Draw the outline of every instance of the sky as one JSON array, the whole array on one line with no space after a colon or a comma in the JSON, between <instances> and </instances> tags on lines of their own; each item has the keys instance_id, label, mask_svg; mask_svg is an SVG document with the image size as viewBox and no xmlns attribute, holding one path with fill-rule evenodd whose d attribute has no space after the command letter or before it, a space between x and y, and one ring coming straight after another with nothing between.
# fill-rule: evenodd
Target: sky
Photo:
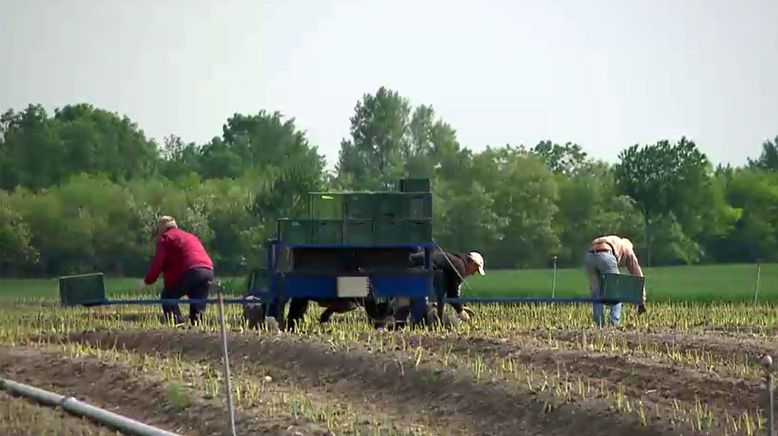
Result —
<instances>
[{"instance_id":1,"label":"sky","mask_svg":"<svg viewBox=\"0 0 778 436\"><path fill-rule=\"evenodd\" d=\"M714 163L742 164L759 154L763 141L778 136L778 0L614 0L464 1L185 0L0 0L0 110L20 110L33 102L49 109L84 102L128 116L159 143L170 133L201 144L221 134L223 124L232 114L275 110L291 118L333 166L336 162L341 139L348 136L351 115L358 100L383 85L397 91L414 105L431 104L440 118L455 128L461 145L475 151L507 144L531 146L546 138L559 143L576 142L595 158L616 162L619 151L631 145L691 137Z\"/></svg>"}]
</instances>

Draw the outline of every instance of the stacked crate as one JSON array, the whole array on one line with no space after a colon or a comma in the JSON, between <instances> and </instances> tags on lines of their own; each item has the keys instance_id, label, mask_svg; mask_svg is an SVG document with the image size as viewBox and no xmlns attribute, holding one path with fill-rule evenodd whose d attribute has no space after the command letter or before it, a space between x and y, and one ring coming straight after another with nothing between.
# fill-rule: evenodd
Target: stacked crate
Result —
<instances>
[{"instance_id":1,"label":"stacked crate","mask_svg":"<svg viewBox=\"0 0 778 436\"><path fill-rule=\"evenodd\" d=\"M289 244L338 245L396 245L432 242L432 197L427 179L403 179L398 185L399 191L377 192L322 192L309 194L309 205L308 218L300 220L296 219L279 221L279 239Z\"/></svg>"}]
</instances>

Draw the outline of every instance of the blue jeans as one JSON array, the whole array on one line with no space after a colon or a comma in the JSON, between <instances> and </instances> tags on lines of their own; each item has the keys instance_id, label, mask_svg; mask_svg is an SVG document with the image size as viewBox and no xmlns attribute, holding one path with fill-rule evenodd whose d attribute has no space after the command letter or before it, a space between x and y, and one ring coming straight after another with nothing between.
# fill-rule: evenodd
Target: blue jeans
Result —
<instances>
[{"instance_id":1,"label":"blue jeans","mask_svg":"<svg viewBox=\"0 0 778 436\"><path fill-rule=\"evenodd\" d=\"M588 252L585 259L585 263L590 285L591 296L594 298L601 297L601 274L608 273L613 273L618 274L619 270L616 258L609 252L602 252L592 253ZM593 318L595 323L599 326L604 325L604 311L603 304L594 303L593 306ZM613 325L618 325L621 313L621 303L610 305L609 323Z\"/></svg>"}]
</instances>

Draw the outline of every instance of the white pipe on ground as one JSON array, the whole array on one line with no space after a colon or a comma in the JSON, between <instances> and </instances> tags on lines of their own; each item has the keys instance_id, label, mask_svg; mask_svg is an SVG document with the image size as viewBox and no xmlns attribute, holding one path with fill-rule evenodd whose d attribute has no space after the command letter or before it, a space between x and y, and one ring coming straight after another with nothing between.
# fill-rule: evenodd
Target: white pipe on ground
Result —
<instances>
[{"instance_id":1,"label":"white pipe on ground","mask_svg":"<svg viewBox=\"0 0 778 436\"><path fill-rule=\"evenodd\" d=\"M80 401L75 398L54 393L7 379L0 378L0 389L29 398L44 404L52 406L59 406L71 413L88 417L107 426L115 428L131 434L145 436L182 436L177 434L160 429L105 410Z\"/></svg>"}]
</instances>

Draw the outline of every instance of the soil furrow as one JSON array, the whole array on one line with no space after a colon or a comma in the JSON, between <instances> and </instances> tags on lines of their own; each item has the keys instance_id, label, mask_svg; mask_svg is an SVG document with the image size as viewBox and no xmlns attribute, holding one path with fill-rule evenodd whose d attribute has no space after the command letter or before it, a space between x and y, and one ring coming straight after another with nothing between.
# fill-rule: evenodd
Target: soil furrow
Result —
<instances>
[{"instance_id":1,"label":"soil furrow","mask_svg":"<svg viewBox=\"0 0 778 436\"><path fill-rule=\"evenodd\" d=\"M733 336L708 332L704 335L673 332L638 332L620 331L618 332L593 332L587 332L588 338L591 342L593 337L600 337L610 341L611 337L621 341L625 341L628 347L635 348L642 344L656 345L673 349L696 351L702 353L707 353L717 358L728 361L738 361L754 366L758 366L758 357L765 353L778 356L778 337L762 339L745 337L743 335ZM529 333L533 337L546 338L550 333L551 338L562 341L580 343L582 335L581 331L561 330L537 330Z\"/></svg>"},{"instance_id":2,"label":"soil furrow","mask_svg":"<svg viewBox=\"0 0 778 436\"><path fill-rule=\"evenodd\" d=\"M72 395L88 403L142 422L185 435L229 435L225 409L222 402L194 400L183 410L171 404L163 382L148 374L140 377L125 366L105 363L94 357L73 358L65 356L56 349L33 347L1 347L0 352L0 367L3 375L14 380L59 393ZM307 434L327 434L327 429L312 425L300 425L287 421L283 417L245 416L238 414L236 418L236 426L243 434L293 434L300 429Z\"/></svg>"},{"instance_id":3,"label":"soil furrow","mask_svg":"<svg viewBox=\"0 0 778 436\"><path fill-rule=\"evenodd\" d=\"M291 371L297 379L351 397L355 401L378 402L401 415L428 414L439 422L471 434L560 434L579 434L582 430L591 434L667 434L667 430L651 426L642 428L633 418L608 412L607 408L595 401L563 405L549 413L543 413L539 402L529 395L520 395L496 383L476 383L450 369L408 365L408 358L400 353L373 354L357 346L348 352L338 352L322 343L289 335L266 336L246 335L231 335L229 348L232 359L253 359L264 364ZM122 331L89 332L70 336L68 340L85 342L103 347L125 348L144 353L180 353L187 359L219 358L220 352L218 336L202 332L173 331Z\"/></svg>"},{"instance_id":4,"label":"soil furrow","mask_svg":"<svg viewBox=\"0 0 778 436\"><path fill-rule=\"evenodd\" d=\"M429 349L446 350L463 355L479 355L491 365L498 365L500 359L512 359L554 373L559 369L568 371L571 375L590 379L598 384L603 382L615 388L621 386L631 398L646 398L656 402L671 403L674 399L694 406L697 400L722 410L732 411L755 410L763 404L762 392L759 379L736 379L692 371L679 366L626 356L579 350L551 349L544 341L521 341L480 337L469 337L465 340L454 337L432 338L421 336L408 338L409 347L422 346Z\"/></svg>"}]
</instances>

